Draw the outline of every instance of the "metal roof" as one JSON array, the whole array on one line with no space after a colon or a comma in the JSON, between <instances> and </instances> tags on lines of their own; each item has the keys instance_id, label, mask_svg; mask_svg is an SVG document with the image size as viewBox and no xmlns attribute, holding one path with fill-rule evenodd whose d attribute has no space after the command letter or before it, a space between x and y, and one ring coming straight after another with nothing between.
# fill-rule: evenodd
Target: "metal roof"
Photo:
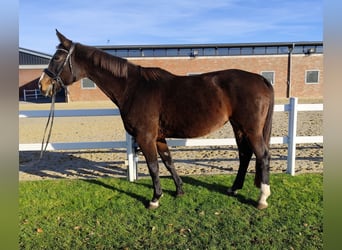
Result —
<instances>
[{"instance_id":1,"label":"metal roof","mask_svg":"<svg viewBox=\"0 0 342 250\"><path fill-rule=\"evenodd\" d=\"M19 65L47 65L52 57L51 55L23 48L19 48Z\"/></svg>"},{"instance_id":2,"label":"metal roof","mask_svg":"<svg viewBox=\"0 0 342 250\"><path fill-rule=\"evenodd\" d=\"M120 57L180 57L213 56L230 56L253 55L272 55L287 54L291 52L295 54L309 54L316 53L323 54L323 42L315 41L311 41L309 42L286 42L264 43L230 43L208 44L186 44L152 45L118 45L96 46L96 47L105 51L110 54Z\"/></svg>"},{"instance_id":3,"label":"metal roof","mask_svg":"<svg viewBox=\"0 0 342 250\"><path fill-rule=\"evenodd\" d=\"M323 41L300 41L296 42L284 42L252 43L224 43L202 44L169 44L147 45L106 45L94 46L100 49L106 50L117 49L152 49L167 48L165 49L172 48L209 48L238 47L262 47L267 46L265 47L276 46L291 46L295 45L302 46L319 45L323 45Z\"/></svg>"},{"instance_id":4,"label":"metal roof","mask_svg":"<svg viewBox=\"0 0 342 250\"><path fill-rule=\"evenodd\" d=\"M314 53L323 53L323 41L300 41L298 42L283 42L261 43L227 43L205 44L176 44L142 45L108 45L94 46L113 55L121 57L156 57L161 56L165 57L180 56L193 56L195 50L198 56L233 55L251 55L284 54L288 53L288 48L296 48L295 53L306 53L307 49L314 48ZM19 48L19 66L28 65L47 65L52 57L51 55L23 48ZM227 51L223 50L221 49L227 49Z\"/></svg>"}]
</instances>

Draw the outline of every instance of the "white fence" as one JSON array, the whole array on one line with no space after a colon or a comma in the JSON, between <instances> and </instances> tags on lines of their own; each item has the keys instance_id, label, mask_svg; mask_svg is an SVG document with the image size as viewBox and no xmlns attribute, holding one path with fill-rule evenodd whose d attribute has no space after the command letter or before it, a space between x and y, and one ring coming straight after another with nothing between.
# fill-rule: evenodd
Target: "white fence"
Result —
<instances>
[{"instance_id":1,"label":"white fence","mask_svg":"<svg viewBox=\"0 0 342 250\"><path fill-rule=\"evenodd\" d=\"M289 112L288 131L288 135L283 137L271 137L271 144L288 144L287 173L295 175L296 144L301 143L323 143L323 136L296 136L297 126L297 115L299 111L323 111L323 104L298 104L298 98L290 98L290 103L282 105L274 105L274 112ZM137 155L136 150L137 148L133 138L126 133L126 141L89 142L53 143L49 143L46 149L50 151L57 150L69 150L92 149L117 148L126 148L127 156L128 173L127 174L129 181L133 181L138 178L137 167ZM171 139L167 140L169 146L217 146L236 145L235 138L226 138L224 139ZM120 114L118 110L110 109L83 109L79 110L55 110L55 117L68 117L91 116L111 116ZM31 111L19 111L19 118L48 117L50 111L46 110L33 110ZM33 144L19 144L19 151L40 151L41 147L41 143L37 143Z\"/></svg>"},{"instance_id":2,"label":"white fence","mask_svg":"<svg viewBox=\"0 0 342 250\"><path fill-rule=\"evenodd\" d=\"M34 98L36 101L40 96L41 98L45 96L41 95L41 93L39 89L35 89L29 90L24 89L23 92L24 97L24 101L27 101L27 99L32 98Z\"/></svg>"}]
</instances>

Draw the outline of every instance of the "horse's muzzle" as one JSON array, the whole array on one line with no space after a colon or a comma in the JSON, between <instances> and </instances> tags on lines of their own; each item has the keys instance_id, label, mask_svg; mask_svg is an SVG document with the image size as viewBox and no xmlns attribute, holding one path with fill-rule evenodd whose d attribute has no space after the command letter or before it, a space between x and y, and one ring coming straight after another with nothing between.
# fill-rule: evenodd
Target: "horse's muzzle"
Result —
<instances>
[{"instance_id":1,"label":"horse's muzzle","mask_svg":"<svg viewBox=\"0 0 342 250\"><path fill-rule=\"evenodd\" d=\"M54 80L47 75L43 72L38 82L38 87L42 95L46 96L47 97L51 97L51 96L58 91L54 83Z\"/></svg>"}]
</instances>

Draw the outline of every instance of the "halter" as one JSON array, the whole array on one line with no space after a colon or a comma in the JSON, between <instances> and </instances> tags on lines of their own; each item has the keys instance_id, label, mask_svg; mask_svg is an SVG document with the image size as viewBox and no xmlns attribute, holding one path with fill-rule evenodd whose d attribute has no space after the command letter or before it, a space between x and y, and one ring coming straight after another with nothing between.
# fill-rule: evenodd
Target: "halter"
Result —
<instances>
[{"instance_id":1,"label":"halter","mask_svg":"<svg viewBox=\"0 0 342 250\"><path fill-rule=\"evenodd\" d=\"M55 86L57 84L67 90L66 86L60 76L64 68L68 62L69 60L69 64L72 76L74 77L72 65L70 57L74 50L75 46L73 43L69 51L60 48L56 50L58 51L59 50L64 52L68 54L67 55L63 64L58 71L57 74L54 73L47 68L42 71L47 74L53 80L47 91L48 94L52 88L52 98L50 111L46 126L45 126L42 143L40 156L38 162L42 159L43 155L47 148L50 138L53 125L54 118L55 104L56 95ZM50 124L49 132L46 139L45 140L47 130Z\"/></svg>"},{"instance_id":2,"label":"halter","mask_svg":"<svg viewBox=\"0 0 342 250\"><path fill-rule=\"evenodd\" d=\"M73 43L69 51L64 49L58 48L57 51L62 51L66 53L67 53L67 55L63 64L59 69L57 73L58 74L56 74L47 68L46 68L42 71L47 74L53 80L47 91L48 94L50 89L54 90L55 83L56 84L57 84L65 89L66 89L66 86L60 76L60 75L64 69L64 68L69 61L69 65L71 72L71 73L74 78L72 63L70 58L74 50L75 46L75 44ZM53 91L53 94L55 94L55 91Z\"/></svg>"}]
</instances>

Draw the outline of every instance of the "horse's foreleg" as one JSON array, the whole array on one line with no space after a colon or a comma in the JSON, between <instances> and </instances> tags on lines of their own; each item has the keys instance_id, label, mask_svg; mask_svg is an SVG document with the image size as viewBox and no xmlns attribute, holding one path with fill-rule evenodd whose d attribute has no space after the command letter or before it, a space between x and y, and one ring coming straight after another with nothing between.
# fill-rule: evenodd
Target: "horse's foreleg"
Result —
<instances>
[{"instance_id":1,"label":"horse's foreleg","mask_svg":"<svg viewBox=\"0 0 342 250\"><path fill-rule=\"evenodd\" d=\"M147 140L142 140L139 138L137 138L137 142L139 145L145 157L147 165L148 165L149 172L152 179L154 192L153 193L153 197L149 204L149 209L154 209L159 207L159 200L162 196L162 192L159 175L159 167L158 163L157 154L156 143L152 141L150 142L145 141Z\"/></svg>"},{"instance_id":2,"label":"horse's foreleg","mask_svg":"<svg viewBox=\"0 0 342 250\"><path fill-rule=\"evenodd\" d=\"M182 188L182 181L178 174L177 173L175 168L174 165L171 154L168 147L165 139L160 139L162 140L157 141L157 149L160 156L164 164L168 170L171 174L175 184L176 188L176 195L179 196L183 195L184 193L183 189Z\"/></svg>"},{"instance_id":3,"label":"horse's foreleg","mask_svg":"<svg viewBox=\"0 0 342 250\"><path fill-rule=\"evenodd\" d=\"M150 209L154 209L159 207L159 201L163 194L162 195L162 190L160 182L159 174L159 170L158 161L154 161L152 162L147 162L147 163L149 170L150 175L152 179L153 184L153 188L154 190L152 199L149 204L148 208Z\"/></svg>"}]
</instances>

